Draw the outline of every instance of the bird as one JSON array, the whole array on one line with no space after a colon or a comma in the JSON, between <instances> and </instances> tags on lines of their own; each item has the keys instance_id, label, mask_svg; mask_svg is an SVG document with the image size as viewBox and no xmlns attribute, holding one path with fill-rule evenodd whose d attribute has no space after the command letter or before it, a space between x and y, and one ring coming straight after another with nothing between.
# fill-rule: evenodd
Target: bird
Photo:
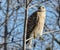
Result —
<instances>
[{"instance_id":1,"label":"bird","mask_svg":"<svg viewBox=\"0 0 60 50\"><path fill-rule=\"evenodd\" d=\"M41 36L43 31L45 21L46 11L45 7L43 6L39 6L37 11L33 12L32 15L31 14L28 18L27 24L27 28L26 39L29 39L31 37L35 38L34 39ZM27 41L26 44L30 42L28 41Z\"/></svg>"}]
</instances>

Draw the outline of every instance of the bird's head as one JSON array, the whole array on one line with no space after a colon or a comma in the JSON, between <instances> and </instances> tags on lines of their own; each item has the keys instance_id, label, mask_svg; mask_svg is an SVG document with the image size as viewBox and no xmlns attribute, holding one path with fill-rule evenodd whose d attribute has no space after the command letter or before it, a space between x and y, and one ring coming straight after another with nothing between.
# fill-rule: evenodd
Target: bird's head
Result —
<instances>
[{"instance_id":1,"label":"bird's head","mask_svg":"<svg viewBox=\"0 0 60 50\"><path fill-rule=\"evenodd\" d=\"M46 11L44 6L40 6L39 8L38 6L38 11L41 12L45 12Z\"/></svg>"}]
</instances>

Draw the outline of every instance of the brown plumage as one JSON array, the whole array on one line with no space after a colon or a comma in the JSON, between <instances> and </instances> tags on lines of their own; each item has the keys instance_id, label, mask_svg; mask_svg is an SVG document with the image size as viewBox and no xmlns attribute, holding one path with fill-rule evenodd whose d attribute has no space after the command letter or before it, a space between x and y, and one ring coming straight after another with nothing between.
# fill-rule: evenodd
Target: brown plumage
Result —
<instances>
[{"instance_id":1,"label":"brown plumage","mask_svg":"<svg viewBox=\"0 0 60 50\"><path fill-rule=\"evenodd\" d=\"M40 6L37 11L34 12L28 19L27 28L27 32L26 39L28 39L32 36L35 38L41 35L42 35L44 25L45 17L45 8L41 6ZM28 41L27 40L27 42L28 42Z\"/></svg>"}]
</instances>

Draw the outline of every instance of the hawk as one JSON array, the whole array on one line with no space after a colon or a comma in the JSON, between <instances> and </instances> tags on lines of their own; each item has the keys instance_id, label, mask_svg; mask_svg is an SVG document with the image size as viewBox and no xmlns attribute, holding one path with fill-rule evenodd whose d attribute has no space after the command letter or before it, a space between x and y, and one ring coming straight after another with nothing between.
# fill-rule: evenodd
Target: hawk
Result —
<instances>
[{"instance_id":1,"label":"hawk","mask_svg":"<svg viewBox=\"0 0 60 50\"><path fill-rule=\"evenodd\" d=\"M35 11L32 15L28 17L27 30L26 40L27 39L29 39L31 37L35 38L41 36L43 31L45 19L46 13L45 15L46 12L45 7L41 6L40 6L37 11ZM25 42L28 43L30 41Z\"/></svg>"}]
</instances>

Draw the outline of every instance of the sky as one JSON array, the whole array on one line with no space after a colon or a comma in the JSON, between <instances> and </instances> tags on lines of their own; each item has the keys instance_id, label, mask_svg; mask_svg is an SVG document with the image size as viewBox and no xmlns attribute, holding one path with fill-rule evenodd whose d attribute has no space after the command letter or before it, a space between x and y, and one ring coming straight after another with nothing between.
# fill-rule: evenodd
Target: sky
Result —
<instances>
[{"instance_id":1,"label":"sky","mask_svg":"<svg viewBox=\"0 0 60 50\"><path fill-rule=\"evenodd\" d=\"M60 30L60 28L58 27L58 25L56 25L56 20L57 20L57 17L55 16L55 14L58 16L57 12L52 8L51 7L54 7L54 6L52 6L52 3L48 2L41 4L42 6L45 6L46 9L46 19L45 22L50 30ZM52 44L49 44L49 43L51 43L52 40L52 37L50 33L47 34L47 35L43 35L44 39L47 40L42 42L37 39L35 40L37 42L37 45L36 45L35 50L38 50L41 49L41 44L44 44L42 45L42 50L44 50L45 48L48 47L48 44L49 46L52 46ZM24 7L22 7L18 11L16 20L17 19L16 23L14 27L19 24L23 22L24 22L24 13L20 14L21 12L24 12L25 10ZM16 34L16 32L19 32L20 34L17 35L16 36L14 36L14 40L18 41L17 40L21 40L16 38L18 38L22 37L23 34L22 34L23 33L23 25L25 24L23 23L22 25L20 25L12 33L12 35ZM8 21L8 31L10 31L13 25L14 21L13 21L16 16L16 10L14 14L12 17L10 17L9 21ZM5 16L2 11L0 10L0 23L2 23L4 20L5 19ZM34 7L28 10L28 15L30 16L33 12L37 10L37 7ZM54 50L56 50L57 47L57 50L59 50L60 49L60 46L54 41L54 46L56 46L54 47ZM55 37L59 40L60 40L59 38L60 38L60 34L58 32L55 32L54 35L55 35ZM0 27L0 35L3 35L4 27L3 26L2 27ZM3 9L7 9L5 8L6 4L5 1L2 0L2 7L3 7ZM57 4L57 2L54 1L53 3L55 5L56 8L58 4ZM36 1L35 0L31 4L36 4L38 1ZM0 37L0 43L2 43L3 39ZM9 40L11 40L11 39L13 36L10 36ZM16 7L17 6L17 3L15 4L15 6L13 6L13 7ZM52 12L49 12L49 11L52 11ZM48 5L47 3L49 3ZM12 7L10 7L11 9ZM20 33L21 31L22 33ZM48 41L47 39L49 39ZM55 14L52 14L55 13ZM52 13L52 12L54 12ZM47 36L47 35L49 35ZM33 40L33 41L35 41ZM13 3L14 4L14 3ZM5 4L5 5L4 4ZM3 6L4 5L4 6ZM5 11L4 11L5 12ZM23 20L22 20L23 19ZM22 20L22 21L21 20ZM20 22L21 21L21 22ZM22 42L21 42L22 43Z\"/></svg>"}]
</instances>

